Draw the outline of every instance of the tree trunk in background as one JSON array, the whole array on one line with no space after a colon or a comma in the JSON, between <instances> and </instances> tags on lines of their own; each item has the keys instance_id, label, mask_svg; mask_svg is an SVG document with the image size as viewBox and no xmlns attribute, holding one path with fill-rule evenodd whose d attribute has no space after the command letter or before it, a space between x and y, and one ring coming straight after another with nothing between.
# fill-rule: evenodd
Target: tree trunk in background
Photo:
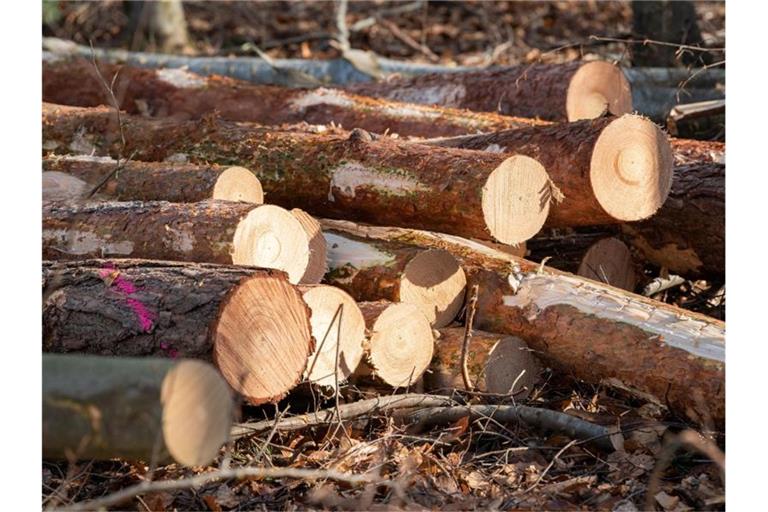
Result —
<instances>
[{"instance_id":1,"label":"tree trunk in background","mask_svg":"<svg viewBox=\"0 0 768 512\"><path fill-rule=\"evenodd\" d=\"M189 46L189 39L183 7L181 0L162 0L145 5L145 8L149 7L151 10L151 29L154 36L158 39L160 50L164 53L180 53Z\"/></svg>"},{"instance_id":2,"label":"tree trunk in background","mask_svg":"<svg viewBox=\"0 0 768 512\"><path fill-rule=\"evenodd\" d=\"M645 1L633 0L632 4L633 18L633 34L635 38L695 46L705 46L698 25L694 2L677 0ZM671 67L697 65L711 64L711 56L705 52L683 52L679 59L676 55L677 47L650 43L631 45L632 62L634 66L650 66Z\"/></svg>"}]
</instances>

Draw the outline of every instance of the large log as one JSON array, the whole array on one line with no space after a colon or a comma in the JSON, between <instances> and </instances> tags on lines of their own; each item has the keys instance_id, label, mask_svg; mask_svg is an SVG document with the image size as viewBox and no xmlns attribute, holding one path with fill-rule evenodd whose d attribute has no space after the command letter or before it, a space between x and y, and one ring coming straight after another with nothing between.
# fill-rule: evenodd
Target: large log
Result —
<instances>
[{"instance_id":1,"label":"large log","mask_svg":"<svg viewBox=\"0 0 768 512\"><path fill-rule=\"evenodd\" d=\"M672 150L665 134L652 122L639 116L627 114L619 118L610 117L542 127L535 127L429 141L431 145L516 154L522 154L535 158L543 164L555 185L565 197L562 201L552 206L547 225L553 227L607 224L644 219L653 215L666 199L671 184L673 159Z\"/></svg>"},{"instance_id":2,"label":"large log","mask_svg":"<svg viewBox=\"0 0 768 512\"><path fill-rule=\"evenodd\" d=\"M281 131L256 125L209 119L202 123L150 120L134 116L121 116L127 147L121 148L116 116L107 108L90 109L43 104L44 149L62 152L110 154L135 153L135 159L158 161L182 152L194 161L206 161L240 165L251 169L260 180L270 202L304 209L310 214L432 229L480 239L495 239L503 243L517 244L533 236L543 224L549 211L550 183L544 168L534 159L520 155L512 156L419 145L385 138L374 140L364 131L354 131L350 134L333 134Z\"/></svg>"},{"instance_id":3,"label":"large log","mask_svg":"<svg viewBox=\"0 0 768 512\"><path fill-rule=\"evenodd\" d=\"M44 354L42 360L42 411L43 457L59 459L106 459L119 458L156 463L175 462L189 466L205 466L215 457L228 438L233 419L233 403L230 389L215 369L202 361L149 358L122 358Z\"/></svg>"},{"instance_id":4,"label":"large log","mask_svg":"<svg viewBox=\"0 0 768 512\"><path fill-rule=\"evenodd\" d=\"M90 260L78 262L43 262L43 351L57 353L80 352L100 355L127 356L186 357L214 361L229 384L253 404L278 400L299 382L314 346L310 333L309 312L298 291L289 284L283 272L258 268L135 260Z\"/></svg>"},{"instance_id":5,"label":"large log","mask_svg":"<svg viewBox=\"0 0 768 512\"><path fill-rule=\"evenodd\" d=\"M86 192L100 185L97 192L101 196L122 201L144 201L163 200L173 202L195 202L211 199L247 202L257 204L263 204L263 192L259 180L249 171L241 167L160 162L118 161L109 157L86 155L62 155L43 158L44 201L46 197L45 184L54 177L48 172L65 173L87 184Z\"/></svg>"},{"instance_id":6,"label":"large log","mask_svg":"<svg viewBox=\"0 0 768 512\"><path fill-rule=\"evenodd\" d=\"M120 109L129 113L156 116L172 116L177 119L199 119L215 111L222 119L275 125L304 122L321 125L334 124L348 129L361 128L371 132L428 137L458 135L482 131L492 131L541 124L535 120L422 105L418 105L365 97L336 89L302 90L252 84L220 76L205 77L180 69L162 69L158 70L102 64L98 65L101 75L107 77L117 76L113 87ZM92 62L84 60L43 63L43 100L50 103L87 107L112 104L111 98L100 79Z\"/></svg>"},{"instance_id":7,"label":"large log","mask_svg":"<svg viewBox=\"0 0 768 512\"><path fill-rule=\"evenodd\" d=\"M458 258L468 276L468 287L478 283L480 291L475 322L476 329L518 336L525 340L543 361L560 370L591 383L607 383L668 407L676 413L703 424L713 421L721 428L725 417L725 324L721 321L552 269L485 247L479 250L476 245L457 238L422 231L361 225L343 221L321 220L324 230L343 232L360 239L408 242L418 247L446 249Z\"/></svg>"},{"instance_id":8,"label":"large log","mask_svg":"<svg viewBox=\"0 0 768 512\"><path fill-rule=\"evenodd\" d=\"M43 259L79 259L111 256L116 257L250 265L279 269L287 272L292 283L298 283L304 276L310 260L309 238L299 221L289 212L273 205L257 205L224 201L207 201L196 203L149 202L115 202L45 203L43 207Z\"/></svg>"},{"instance_id":9,"label":"large log","mask_svg":"<svg viewBox=\"0 0 768 512\"><path fill-rule=\"evenodd\" d=\"M348 86L348 90L363 95L420 104L433 104L447 107L464 108L481 112L496 112L507 115L558 121L572 121L599 117L606 111L616 115L621 115L632 111L630 86L620 68L606 62L595 61L591 62L572 62L565 64L532 64L451 74L434 73L373 83L362 83Z\"/></svg>"}]
</instances>

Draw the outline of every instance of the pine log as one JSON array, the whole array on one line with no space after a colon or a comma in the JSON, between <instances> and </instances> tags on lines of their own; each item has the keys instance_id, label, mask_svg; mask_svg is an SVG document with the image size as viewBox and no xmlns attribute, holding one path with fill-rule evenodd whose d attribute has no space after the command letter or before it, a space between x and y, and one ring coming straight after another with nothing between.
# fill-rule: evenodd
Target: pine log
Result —
<instances>
[{"instance_id":1,"label":"pine log","mask_svg":"<svg viewBox=\"0 0 768 512\"><path fill-rule=\"evenodd\" d=\"M702 141L690 139L670 138L670 142L675 158L675 165L682 165L700 163L712 163L725 164L725 143L713 141Z\"/></svg>"},{"instance_id":2,"label":"pine log","mask_svg":"<svg viewBox=\"0 0 768 512\"><path fill-rule=\"evenodd\" d=\"M230 385L253 404L279 400L299 382L313 348L308 310L298 291L287 282L287 276L282 272L257 268L138 260L90 260L75 262L43 262L43 351L58 353L76 352L125 357L187 357L214 362Z\"/></svg>"},{"instance_id":3,"label":"pine log","mask_svg":"<svg viewBox=\"0 0 768 512\"><path fill-rule=\"evenodd\" d=\"M376 240L393 240L425 248L441 248L450 252L461 261L468 278L468 286L479 285L480 292L475 323L477 329L520 336L546 364L593 384L607 383L667 407L675 412L701 424L708 424L711 419L720 429L725 419L725 324L721 321L562 272L485 247L479 251L476 245L458 238L422 231L361 225L343 221L321 220L324 230L342 231L354 236Z\"/></svg>"},{"instance_id":4,"label":"pine log","mask_svg":"<svg viewBox=\"0 0 768 512\"><path fill-rule=\"evenodd\" d=\"M666 126L669 133L677 137L681 137L697 139L710 139L725 140L725 99L683 104L675 106L670 112L666 120Z\"/></svg>"},{"instance_id":5,"label":"pine log","mask_svg":"<svg viewBox=\"0 0 768 512\"><path fill-rule=\"evenodd\" d=\"M361 128L374 133L394 133L404 136L420 136L427 137L459 135L481 131L493 131L541 124L535 120L422 105L416 105L366 97L335 89L304 90L252 84L220 76L204 77L182 69L146 69L101 63L98 68L103 77L117 76L113 87L120 109L129 113L161 117L170 116L182 120L203 118L215 110L222 119L276 125L305 122L320 125L334 124L348 129ZM100 80L92 62L83 60L43 63L43 100L52 103L84 107L111 105L111 98Z\"/></svg>"},{"instance_id":6,"label":"pine log","mask_svg":"<svg viewBox=\"0 0 768 512\"><path fill-rule=\"evenodd\" d=\"M565 197L562 201L552 206L546 226L553 227L598 225L645 219L653 215L666 199L671 184L673 159L671 148L666 136L655 124L639 116L627 114L619 118L610 117L549 126L528 128L430 141L431 145L526 155L541 161L555 185Z\"/></svg>"},{"instance_id":7,"label":"pine log","mask_svg":"<svg viewBox=\"0 0 768 512\"><path fill-rule=\"evenodd\" d=\"M622 231L629 240L649 261L674 273L690 277L707 276L725 276L725 165L705 162L676 166L671 194L664 205L654 217L641 222L622 224Z\"/></svg>"},{"instance_id":8,"label":"pine log","mask_svg":"<svg viewBox=\"0 0 768 512\"><path fill-rule=\"evenodd\" d=\"M608 237L595 242L584 254L576 274L606 284L628 291L633 293L636 283L636 271L631 252L624 242L614 237Z\"/></svg>"},{"instance_id":9,"label":"pine log","mask_svg":"<svg viewBox=\"0 0 768 512\"><path fill-rule=\"evenodd\" d=\"M277 206L219 201L207 201L187 204L150 201L146 202L45 203L43 209L43 258L65 260L104 257L138 258L228 264L252 265L283 270L287 272L292 283L298 283L306 273L310 257L309 239L301 224L290 213Z\"/></svg>"},{"instance_id":10,"label":"pine log","mask_svg":"<svg viewBox=\"0 0 768 512\"><path fill-rule=\"evenodd\" d=\"M136 161L120 162L109 157L85 155L63 155L43 158L44 199L56 200L57 196L45 192L45 184L54 179L48 172L65 173L86 183L89 190L102 183L98 190L99 196L122 201L151 201L162 200L179 203L194 202L215 199L263 204L262 185L254 174L242 167L158 162L142 162Z\"/></svg>"},{"instance_id":11,"label":"pine log","mask_svg":"<svg viewBox=\"0 0 768 512\"><path fill-rule=\"evenodd\" d=\"M526 258L531 261L540 262L546 258L546 265L553 268L570 273L576 274L586 251L594 244L602 239L619 235L621 231L618 225L572 228L559 228L545 229L525 243L528 250Z\"/></svg>"},{"instance_id":12,"label":"pine log","mask_svg":"<svg viewBox=\"0 0 768 512\"><path fill-rule=\"evenodd\" d=\"M599 117L606 111L616 115L621 115L632 111L630 86L620 68L606 62L572 62L564 64L531 64L488 70L469 71L461 73L434 73L373 83L350 84L347 89L357 94L419 104L432 104L446 107L463 108L480 112L496 112L507 115L556 121L572 121Z\"/></svg>"},{"instance_id":13,"label":"pine log","mask_svg":"<svg viewBox=\"0 0 768 512\"><path fill-rule=\"evenodd\" d=\"M42 424L44 457L56 459L106 459L119 458L160 463L175 462L188 466L202 466L214 459L228 438L233 419L233 403L230 389L215 369L202 361L149 358L123 358L43 354Z\"/></svg>"},{"instance_id":14,"label":"pine log","mask_svg":"<svg viewBox=\"0 0 768 512\"><path fill-rule=\"evenodd\" d=\"M474 391L513 396L517 400L523 400L528 397L536 384L540 380L541 366L524 341L517 337L480 331L473 331L467 353L467 366ZM464 389L462 374L462 351L465 333L465 328L445 328L440 330L440 337L435 345L435 353L429 371L424 374L425 387L429 391L449 393L453 390Z\"/></svg>"},{"instance_id":15,"label":"pine log","mask_svg":"<svg viewBox=\"0 0 768 512\"><path fill-rule=\"evenodd\" d=\"M434 344L434 336L428 320L415 305L404 303L392 303L384 300L376 302L360 302L359 306L364 318L369 335L365 343L365 356L356 373L358 381L372 381L385 384L394 388L413 386L427 369L433 356Z\"/></svg>"},{"instance_id":16,"label":"pine log","mask_svg":"<svg viewBox=\"0 0 768 512\"><path fill-rule=\"evenodd\" d=\"M432 229L480 239L495 239L503 243L517 244L533 236L543 224L549 211L550 185L545 169L530 157L501 155L448 148L441 149L384 138L372 141L366 132L355 130L350 135L281 131L261 126L210 119L203 123L149 120L133 116L121 116L127 146L122 149L115 114L104 108L88 109L45 104L43 110L44 148L58 152L113 154L135 152L135 159L159 161L178 153L187 154L192 161L207 161L244 166L252 170L260 180L270 202L289 207L299 207L311 214Z\"/></svg>"},{"instance_id":17,"label":"pine log","mask_svg":"<svg viewBox=\"0 0 768 512\"><path fill-rule=\"evenodd\" d=\"M466 277L458 262L450 253L440 250L419 250L410 245L387 242L380 243L357 239L342 232L326 230L324 234L328 251L328 271L324 281L344 289L359 301L370 301L384 299L394 302L407 302L417 305L435 328L444 327L453 321L463 304L466 284Z\"/></svg>"}]
</instances>

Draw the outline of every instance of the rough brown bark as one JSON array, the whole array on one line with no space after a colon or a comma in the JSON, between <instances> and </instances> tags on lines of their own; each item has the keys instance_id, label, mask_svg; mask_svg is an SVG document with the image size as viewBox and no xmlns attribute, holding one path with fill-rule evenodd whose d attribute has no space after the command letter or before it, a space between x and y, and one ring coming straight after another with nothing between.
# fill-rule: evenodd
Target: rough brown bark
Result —
<instances>
[{"instance_id":1,"label":"rough brown bark","mask_svg":"<svg viewBox=\"0 0 768 512\"><path fill-rule=\"evenodd\" d=\"M697 163L714 163L725 164L725 143L713 141L702 141L690 139L670 138L670 142L675 158L676 165L692 164Z\"/></svg>"},{"instance_id":2,"label":"rough brown bark","mask_svg":"<svg viewBox=\"0 0 768 512\"><path fill-rule=\"evenodd\" d=\"M461 260L468 277L468 287L478 283L480 292L474 326L482 330L519 336L547 363L560 370L591 383L607 383L666 406L675 412L704 425L713 420L718 428L722 427L725 415L725 395L724 322L568 274L487 248L483 251L456 238L450 239L422 231L356 225L350 222L321 221L324 227L378 240L392 239L422 247L438 247L447 250Z\"/></svg>"},{"instance_id":3,"label":"rough brown bark","mask_svg":"<svg viewBox=\"0 0 768 512\"><path fill-rule=\"evenodd\" d=\"M377 133L396 133L403 136L447 136L536 125L542 123L535 120L422 105L409 104L366 97L335 89L302 90L252 84L220 76L204 77L182 70L166 69L154 70L100 63L99 68L103 76L111 78L117 74L114 89L121 109L132 114L141 114L161 117L172 116L178 119L199 119L215 111L224 119L234 121L247 121L273 125L304 122L323 125L333 123L348 129L360 128ZM43 64L43 101L73 106L92 107L112 103L91 62L81 59Z\"/></svg>"},{"instance_id":4,"label":"rough brown bark","mask_svg":"<svg viewBox=\"0 0 768 512\"><path fill-rule=\"evenodd\" d=\"M280 131L269 128L210 119L202 123L149 120L133 116L123 116L124 130L127 146L121 150L141 160L161 161L174 154L185 153L191 161L241 165L252 170L260 180L270 202L288 207L298 207L314 215L335 216L390 225L412 226L487 240L491 239L482 208L482 190L490 174L507 159L505 155L419 145L388 139L370 140L365 132L354 131L349 135ZM106 109L86 109L45 104L43 111L44 149L62 152L109 154L116 155L121 152L115 114ZM548 206L550 190L546 186L540 192L542 196L531 216L538 217Z\"/></svg>"},{"instance_id":5,"label":"rough brown bark","mask_svg":"<svg viewBox=\"0 0 768 512\"><path fill-rule=\"evenodd\" d=\"M305 325L280 342L279 356L282 361L292 362L292 352L304 353L304 361L287 372L286 378L292 381L276 396L281 398L300 378L312 347L309 324L309 312L298 291L287 283L287 277L283 272L252 267L181 263L140 260L89 260L74 262L43 262L43 351L59 353L76 352L123 357L127 356L186 357L227 364L232 362L216 355L220 319L236 291L253 280L275 283L283 292L253 303L252 309L268 316L270 303L276 303L282 319L300 318ZM241 392L250 390L246 383L229 380L231 386ZM249 395L253 402L272 400L276 397ZM270 336L264 332L264 343L271 342ZM278 361L261 361L273 367ZM243 331L249 327L244 318Z\"/></svg>"}]
</instances>

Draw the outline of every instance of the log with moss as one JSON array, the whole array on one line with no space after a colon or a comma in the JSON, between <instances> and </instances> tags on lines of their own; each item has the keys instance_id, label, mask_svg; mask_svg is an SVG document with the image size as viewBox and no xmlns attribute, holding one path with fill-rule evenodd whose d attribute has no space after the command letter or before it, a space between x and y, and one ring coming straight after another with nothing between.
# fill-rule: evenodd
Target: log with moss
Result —
<instances>
[{"instance_id":1,"label":"log with moss","mask_svg":"<svg viewBox=\"0 0 768 512\"><path fill-rule=\"evenodd\" d=\"M126 147L122 146L115 113L106 108L89 109L45 104L43 110L43 149L59 153L134 154L135 159L161 161L173 155L185 154L191 161L238 165L251 169L260 180L269 201L288 207L298 207L314 215L348 218L391 225L412 226L516 245L533 236L543 224L548 214L551 191L547 172L535 159L521 155L502 155L420 145L384 138L373 140L367 132L356 130L351 133L309 133L305 131L281 131L261 126L210 119L202 123L147 119L134 116L122 116Z\"/></svg>"},{"instance_id":2,"label":"log with moss","mask_svg":"<svg viewBox=\"0 0 768 512\"><path fill-rule=\"evenodd\" d=\"M163 464L173 462L189 466L203 466L212 461L228 438L233 419L233 403L230 389L215 369L202 361L149 358L122 358L75 355L43 354L42 361L42 447L44 458L69 460L118 458Z\"/></svg>"},{"instance_id":3,"label":"log with moss","mask_svg":"<svg viewBox=\"0 0 768 512\"><path fill-rule=\"evenodd\" d=\"M461 261L468 278L468 286L478 285L480 290L474 327L485 331L510 334L522 338L546 364L591 383L611 385L658 404L701 424L712 421L721 428L725 417L725 323L715 319L556 270L488 248L481 249L460 239L422 231L361 225L343 221L321 220L324 230L342 231L356 237L410 244L422 248L440 248L450 252Z\"/></svg>"}]
</instances>

